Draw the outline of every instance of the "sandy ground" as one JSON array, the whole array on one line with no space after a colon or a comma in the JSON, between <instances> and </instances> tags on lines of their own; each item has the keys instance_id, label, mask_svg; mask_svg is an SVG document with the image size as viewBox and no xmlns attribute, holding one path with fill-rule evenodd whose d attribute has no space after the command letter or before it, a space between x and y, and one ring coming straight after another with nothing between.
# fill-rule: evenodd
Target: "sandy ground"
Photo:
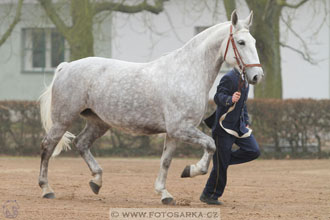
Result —
<instances>
[{"instance_id":1,"label":"sandy ground","mask_svg":"<svg viewBox=\"0 0 330 220\"><path fill-rule=\"evenodd\" d=\"M8 201L16 200L19 207L17 219L109 219L109 208L124 207L165 207L160 203L160 198L154 191L154 181L157 175L159 166L159 159L141 158L132 159L120 158L99 158L98 160L104 170L103 187L98 195L94 195L90 189L88 183L91 177L87 165L79 158L58 158L50 162L49 182L56 193L56 199L50 200L41 198L41 191L37 183L39 168L39 158L16 158L0 157L0 220L6 219L2 206ZM221 219L268 219L325 219L330 220L330 160L258 160L242 165L236 165L229 168L228 186L221 200L225 203L221 207ZM197 159L174 159L168 176L167 187L169 191L176 199L178 204L175 208L211 207L201 203L198 198L209 175L201 176L191 179L181 179L180 175L185 165L197 162Z\"/></svg>"}]
</instances>

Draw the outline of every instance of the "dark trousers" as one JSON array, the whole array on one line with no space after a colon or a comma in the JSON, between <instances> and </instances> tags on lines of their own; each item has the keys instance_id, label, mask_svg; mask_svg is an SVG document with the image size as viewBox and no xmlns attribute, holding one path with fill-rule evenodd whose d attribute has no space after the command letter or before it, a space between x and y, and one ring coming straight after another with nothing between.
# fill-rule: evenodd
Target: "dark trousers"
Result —
<instances>
[{"instance_id":1,"label":"dark trousers","mask_svg":"<svg viewBox=\"0 0 330 220\"><path fill-rule=\"evenodd\" d=\"M213 156L213 167L203 192L207 196L216 199L222 195L224 191L226 185L227 179L227 169L229 165L244 163L258 158L260 154L259 147L253 135L249 137L245 138L237 138L227 133L223 130L220 134L214 135L216 146L216 151ZM232 151L232 147L234 143L239 146L239 149Z\"/></svg>"}]
</instances>

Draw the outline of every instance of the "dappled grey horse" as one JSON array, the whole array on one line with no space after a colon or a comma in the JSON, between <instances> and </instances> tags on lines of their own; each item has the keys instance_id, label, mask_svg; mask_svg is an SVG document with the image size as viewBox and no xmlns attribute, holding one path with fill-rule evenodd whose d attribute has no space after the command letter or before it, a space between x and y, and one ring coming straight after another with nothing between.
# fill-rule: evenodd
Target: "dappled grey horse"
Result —
<instances>
[{"instance_id":1,"label":"dappled grey horse","mask_svg":"<svg viewBox=\"0 0 330 220\"><path fill-rule=\"evenodd\" d=\"M238 67L232 45L229 44L226 60L224 56L232 25L232 34L242 59L246 63L259 63L255 42L249 31L253 16L252 12L245 20L239 20L234 10L230 21L213 26L194 37L182 47L149 63L135 63L96 57L90 57L67 63L61 63L56 69L53 81L40 98L42 123L47 133L41 144L41 162L39 184L43 191L43 198L55 198L54 193L48 183L48 165L51 155L58 155L63 148L68 148L72 138L74 144L91 170L93 177L89 184L94 193L98 194L102 184L102 170L90 152L90 148L95 140L105 134L110 127L118 128L129 133L148 135L162 133L166 134L165 142L162 154L159 173L155 183L155 190L161 194L161 200L165 205L174 203L173 197L166 189L165 184L169 167L176 147L176 141L202 145L204 153L200 161L185 168L183 174L190 177L207 173L209 164L216 147L213 139L197 129L206 111L209 91L224 61L233 67ZM82 132L76 137L67 131L75 118L80 115L85 118L87 122ZM255 66L246 69L246 75L249 82L253 84L259 82L263 75L262 68Z\"/></svg>"}]
</instances>

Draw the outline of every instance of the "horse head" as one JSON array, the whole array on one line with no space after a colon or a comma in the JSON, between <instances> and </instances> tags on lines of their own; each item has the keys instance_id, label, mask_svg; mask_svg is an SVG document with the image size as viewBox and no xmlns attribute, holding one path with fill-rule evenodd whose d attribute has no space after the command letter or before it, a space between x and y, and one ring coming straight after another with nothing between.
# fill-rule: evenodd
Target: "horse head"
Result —
<instances>
[{"instance_id":1,"label":"horse head","mask_svg":"<svg viewBox=\"0 0 330 220\"><path fill-rule=\"evenodd\" d=\"M225 62L231 66L237 68L242 73L246 74L247 79L250 84L255 84L259 83L264 75L263 70L261 67L256 47L256 41L250 33L249 28L251 26L253 18L253 10L247 18L243 20L239 20L235 9L231 16L231 21L230 30L228 36L227 44L223 44L221 48L221 53L224 58Z\"/></svg>"}]
</instances>

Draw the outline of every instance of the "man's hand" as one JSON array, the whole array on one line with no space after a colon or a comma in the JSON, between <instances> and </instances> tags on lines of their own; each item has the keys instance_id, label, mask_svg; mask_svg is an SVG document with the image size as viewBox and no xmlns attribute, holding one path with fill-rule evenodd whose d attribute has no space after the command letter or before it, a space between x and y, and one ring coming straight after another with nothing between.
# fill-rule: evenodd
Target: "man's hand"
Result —
<instances>
[{"instance_id":1,"label":"man's hand","mask_svg":"<svg viewBox=\"0 0 330 220\"><path fill-rule=\"evenodd\" d=\"M239 92L235 92L232 97L232 102L234 103L238 102L239 98L240 100L241 93Z\"/></svg>"}]
</instances>

